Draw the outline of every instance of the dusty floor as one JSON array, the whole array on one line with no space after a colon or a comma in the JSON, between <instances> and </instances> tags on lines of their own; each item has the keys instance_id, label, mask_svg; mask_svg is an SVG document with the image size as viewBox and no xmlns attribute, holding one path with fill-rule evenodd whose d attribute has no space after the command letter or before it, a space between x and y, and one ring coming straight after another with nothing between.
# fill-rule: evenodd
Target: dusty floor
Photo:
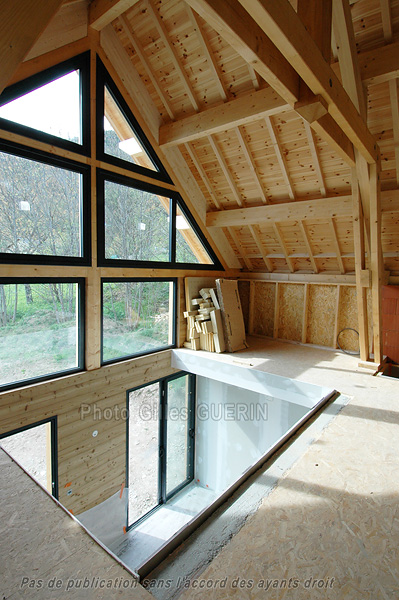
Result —
<instances>
[{"instance_id":1,"label":"dusty floor","mask_svg":"<svg viewBox=\"0 0 399 600\"><path fill-rule=\"evenodd\" d=\"M273 492L265 498L260 508L202 572L192 579L190 589L179 588L184 600L207 598L214 600L238 599L309 599L382 600L399 598L399 380L371 376L373 372L358 368L358 359L335 352L252 338L250 350L217 358L254 366L271 372L315 383L331 386L352 397L350 402L338 415L282 478ZM268 486L268 473L262 473L258 482Z\"/></svg>"}]
</instances>

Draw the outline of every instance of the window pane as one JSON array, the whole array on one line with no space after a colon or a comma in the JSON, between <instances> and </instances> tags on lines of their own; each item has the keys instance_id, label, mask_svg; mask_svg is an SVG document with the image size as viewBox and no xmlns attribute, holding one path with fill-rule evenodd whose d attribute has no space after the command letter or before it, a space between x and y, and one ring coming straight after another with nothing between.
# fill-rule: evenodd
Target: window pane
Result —
<instances>
[{"instance_id":1,"label":"window pane","mask_svg":"<svg viewBox=\"0 0 399 600\"><path fill-rule=\"evenodd\" d=\"M76 143L81 143L81 117L80 94L80 78L79 71L73 71L30 92L0 107L0 117Z\"/></svg>"},{"instance_id":2,"label":"window pane","mask_svg":"<svg viewBox=\"0 0 399 600\"><path fill-rule=\"evenodd\" d=\"M81 230L81 174L68 170L6 153L0 151L0 252L40 255L76 257L82 256Z\"/></svg>"},{"instance_id":3,"label":"window pane","mask_svg":"<svg viewBox=\"0 0 399 600\"><path fill-rule=\"evenodd\" d=\"M172 335L173 311L172 303L173 293L173 283L168 281L143 281L139 282L103 282L103 361L147 352L173 344Z\"/></svg>"},{"instance_id":4,"label":"window pane","mask_svg":"<svg viewBox=\"0 0 399 600\"><path fill-rule=\"evenodd\" d=\"M201 242L185 217L177 204L176 206L176 262L181 263L190 263L213 264L212 260L209 256Z\"/></svg>"},{"instance_id":5,"label":"window pane","mask_svg":"<svg viewBox=\"0 0 399 600\"><path fill-rule=\"evenodd\" d=\"M159 438L159 384L155 383L129 393L129 436L128 475L129 487L128 524L130 525L140 518L158 504Z\"/></svg>"},{"instance_id":6,"label":"window pane","mask_svg":"<svg viewBox=\"0 0 399 600\"><path fill-rule=\"evenodd\" d=\"M157 169L142 145L139 138L121 111L107 87L104 90L104 152L110 155L140 166L156 171Z\"/></svg>"},{"instance_id":7,"label":"window pane","mask_svg":"<svg viewBox=\"0 0 399 600\"><path fill-rule=\"evenodd\" d=\"M168 382L167 403L167 431L166 474L166 494L169 494L176 488L187 480L188 460L188 431L189 397L188 392L189 376L185 376Z\"/></svg>"},{"instance_id":8,"label":"window pane","mask_svg":"<svg viewBox=\"0 0 399 600\"><path fill-rule=\"evenodd\" d=\"M168 198L127 186L105 180L105 258L117 259L151 261L160 261L165 262L169 261L169 208L170 202Z\"/></svg>"},{"instance_id":9,"label":"window pane","mask_svg":"<svg viewBox=\"0 0 399 600\"><path fill-rule=\"evenodd\" d=\"M0 283L0 385L8 384L72 369L78 367L78 328L77 323L78 301L78 284L70 283L32 283L18 284Z\"/></svg>"}]
</instances>

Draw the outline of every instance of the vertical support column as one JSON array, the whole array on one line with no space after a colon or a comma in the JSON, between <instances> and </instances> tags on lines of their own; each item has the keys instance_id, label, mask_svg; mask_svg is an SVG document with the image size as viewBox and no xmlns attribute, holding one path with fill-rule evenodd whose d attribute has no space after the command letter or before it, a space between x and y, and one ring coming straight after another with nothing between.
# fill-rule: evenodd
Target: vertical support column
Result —
<instances>
[{"instance_id":1,"label":"vertical support column","mask_svg":"<svg viewBox=\"0 0 399 600\"><path fill-rule=\"evenodd\" d=\"M101 276L97 261L97 189L95 160L96 152L96 52L92 48L90 60L91 73L90 88L91 128L91 240L92 268L88 270L88 274L86 280L86 296L85 301L86 305L85 326L85 365L87 370L92 370L100 368L101 364Z\"/></svg>"},{"instance_id":2,"label":"vertical support column","mask_svg":"<svg viewBox=\"0 0 399 600\"><path fill-rule=\"evenodd\" d=\"M370 165L370 257L370 263L372 278L372 301L373 323L374 362L380 364L383 358L382 349L382 303L381 299L383 270L383 261L381 241L381 209L380 186L380 163Z\"/></svg>"},{"instance_id":3,"label":"vertical support column","mask_svg":"<svg viewBox=\"0 0 399 600\"><path fill-rule=\"evenodd\" d=\"M363 361L368 361L369 357L368 317L367 312L367 288L363 287L361 274L365 267L365 252L364 229L364 223L362 207L356 173L352 171L352 188L353 210L354 249L355 255L356 292L357 298L358 322L359 333L360 359Z\"/></svg>"}]
</instances>

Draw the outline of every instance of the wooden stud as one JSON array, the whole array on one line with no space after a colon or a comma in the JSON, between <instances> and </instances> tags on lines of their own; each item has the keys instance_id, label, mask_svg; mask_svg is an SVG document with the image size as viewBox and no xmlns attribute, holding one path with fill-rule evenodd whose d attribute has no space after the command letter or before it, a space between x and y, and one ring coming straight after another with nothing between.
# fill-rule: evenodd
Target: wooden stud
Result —
<instances>
[{"instance_id":1,"label":"wooden stud","mask_svg":"<svg viewBox=\"0 0 399 600\"><path fill-rule=\"evenodd\" d=\"M381 211L380 188L380 165L377 163L370 166L370 191L371 195L370 200L370 264L372 275L372 300L373 322L373 336L374 362L380 364L383 356L382 351L382 326L381 289L383 278L383 264L381 238Z\"/></svg>"},{"instance_id":2,"label":"wooden stud","mask_svg":"<svg viewBox=\"0 0 399 600\"><path fill-rule=\"evenodd\" d=\"M279 323L280 308L279 297L279 282L275 282L275 302L274 313L273 334L273 339L278 339Z\"/></svg>"},{"instance_id":3,"label":"wooden stud","mask_svg":"<svg viewBox=\"0 0 399 600\"><path fill-rule=\"evenodd\" d=\"M249 320L248 329L248 335L252 335L254 331L254 323L255 301L256 301L255 294L255 283L254 281L250 281L250 288L249 309L249 317L248 322Z\"/></svg>"},{"instance_id":4,"label":"wooden stud","mask_svg":"<svg viewBox=\"0 0 399 600\"><path fill-rule=\"evenodd\" d=\"M335 313L334 330L333 347L336 348L338 347L337 341L339 321L339 310L340 304L341 290L341 286L339 283L336 287L336 302Z\"/></svg>"},{"instance_id":5,"label":"wooden stud","mask_svg":"<svg viewBox=\"0 0 399 600\"><path fill-rule=\"evenodd\" d=\"M308 311L309 289L309 284L305 282L304 299L303 311L302 320L302 342L304 345L307 341L307 333L308 315Z\"/></svg>"}]
</instances>

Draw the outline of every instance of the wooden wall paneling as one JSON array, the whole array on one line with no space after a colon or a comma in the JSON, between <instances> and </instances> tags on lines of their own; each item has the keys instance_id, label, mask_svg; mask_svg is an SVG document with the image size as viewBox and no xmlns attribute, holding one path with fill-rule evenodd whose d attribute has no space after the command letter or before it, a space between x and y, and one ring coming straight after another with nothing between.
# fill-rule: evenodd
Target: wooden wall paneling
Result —
<instances>
[{"instance_id":1,"label":"wooden wall paneling","mask_svg":"<svg viewBox=\"0 0 399 600\"><path fill-rule=\"evenodd\" d=\"M275 318L276 290L277 284L274 282L262 282L254 281L254 303L252 311L253 313L253 334L262 336L273 337Z\"/></svg>"}]
</instances>

